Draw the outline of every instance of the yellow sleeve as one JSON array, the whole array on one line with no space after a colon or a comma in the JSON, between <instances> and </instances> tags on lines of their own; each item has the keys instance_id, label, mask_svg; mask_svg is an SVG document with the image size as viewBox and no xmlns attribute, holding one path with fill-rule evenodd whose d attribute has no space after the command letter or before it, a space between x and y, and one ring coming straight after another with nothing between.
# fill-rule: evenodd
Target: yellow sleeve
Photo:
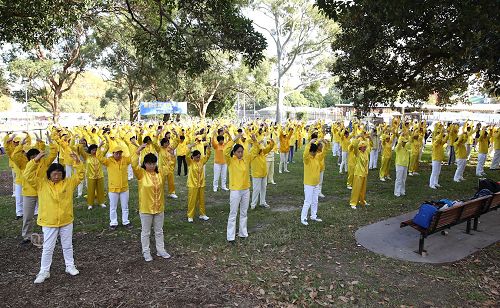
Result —
<instances>
[{"instance_id":1,"label":"yellow sleeve","mask_svg":"<svg viewBox=\"0 0 500 308\"><path fill-rule=\"evenodd\" d=\"M209 148L206 149L206 155L201 159L203 160L202 163L205 164L206 164L209 159L211 155L211 149Z\"/></svg>"},{"instance_id":2,"label":"yellow sleeve","mask_svg":"<svg viewBox=\"0 0 500 308\"><path fill-rule=\"evenodd\" d=\"M74 163L73 166L76 170L76 174L75 172L70 178L71 188L74 189L78 186L80 182L84 179L85 175L85 169L84 165L80 162L78 163Z\"/></svg>"},{"instance_id":3,"label":"yellow sleeve","mask_svg":"<svg viewBox=\"0 0 500 308\"><path fill-rule=\"evenodd\" d=\"M143 175L144 170L143 168L139 166L139 160L138 156L136 152L131 152L131 157L130 155L131 161L131 166L134 174L138 180L141 180L143 178L144 174Z\"/></svg>"},{"instance_id":4,"label":"yellow sleeve","mask_svg":"<svg viewBox=\"0 0 500 308\"><path fill-rule=\"evenodd\" d=\"M29 161L23 173L23 176L26 181L33 187L38 190L39 181L39 177L37 175L37 171L39 164L38 162L35 162L35 160L30 160L32 161Z\"/></svg>"}]
</instances>

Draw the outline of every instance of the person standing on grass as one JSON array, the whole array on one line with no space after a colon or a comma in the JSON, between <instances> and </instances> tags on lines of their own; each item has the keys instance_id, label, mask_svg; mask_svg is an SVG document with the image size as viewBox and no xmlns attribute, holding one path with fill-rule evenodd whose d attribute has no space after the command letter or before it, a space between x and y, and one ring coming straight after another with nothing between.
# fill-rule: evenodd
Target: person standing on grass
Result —
<instances>
[{"instance_id":1,"label":"person standing on grass","mask_svg":"<svg viewBox=\"0 0 500 308\"><path fill-rule=\"evenodd\" d=\"M322 140L317 143L317 139L311 139L310 143L306 145L303 155L304 173L304 202L301 213L301 224L308 226L308 221L309 209L310 211L310 218L314 221L321 222L322 220L317 217L319 190L321 167L321 161L326 153L326 151L318 152L318 143L324 142Z\"/></svg>"},{"instance_id":2,"label":"person standing on grass","mask_svg":"<svg viewBox=\"0 0 500 308\"><path fill-rule=\"evenodd\" d=\"M250 150L251 162L251 173L253 186L251 206L251 209L255 209L260 196L260 206L266 208L270 208L266 201L267 175L267 170L266 157L271 150L274 146L274 141L271 139L270 143L264 148L264 141L259 142L254 134L251 138L253 142L251 152Z\"/></svg>"},{"instance_id":3,"label":"person standing on grass","mask_svg":"<svg viewBox=\"0 0 500 308\"><path fill-rule=\"evenodd\" d=\"M369 167L369 156L370 150L368 146L368 142L361 140L358 144L354 143L354 148L353 155L355 160L354 175L353 184L350 201L350 205L352 209L356 209L356 207L359 203L362 206L366 206L370 205L366 201L366 185Z\"/></svg>"},{"instance_id":4,"label":"person standing on grass","mask_svg":"<svg viewBox=\"0 0 500 308\"><path fill-rule=\"evenodd\" d=\"M396 169L396 176L394 194L397 197L403 196L406 194L405 191L406 180L408 172L409 160L411 148L411 144L408 141L407 137L401 136L399 139L395 148L396 156L396 163L395 161Z\"/></svg>"},{"instance_id":5,"label":"person standing on grass","mask_svg":"<svg viewBox=\"0 0 500 308\"><path fill-rule=\"evenodd\" d=\"M369 168L370 170L378 168L377 167L378 157L380 141L380 137L378 133L377 128L373 128L370 135L370 138L372 146L371 148L369 162Z\"/></svg>"},{"instance_id":6,"label":"person standing on grass","mask_svg":"<svg viewBox=\"0 0 500 308\"><path fill-rule=\"evenodd\" d=\"M200 150L194 150L191 154L187 156L188 172L187 184L188 190L188 208L187 212L188 222L192 224L195 213L196 207L198 204L199 214L199 219L206 221L210 218L206 215L205 202L205 171L204 173L205 166L211 154L210 142L206 150L206 155L202 156ZM187 146L189 150L194 147L194 143Z\"/></svg>"},{"instance_id":7,"label":"person standing on grass","mask_svg":"<svg viewBox=\"0 0 500 308\"><path fill-rule=\"evenodd\" d=\"M345 128L341 131L340 139L341 151L341 161L339 173L343 175L343 172L348 172L348 156L350 141L349 131Z\"/></svg>"},{"instance_id":8,"label":"person standing on grass","mask_svg":"<svg viewBox=\"0 0 500 308\"><path fill-rule=\"evenodd\" d=\"M323 138L322 142L318 143L318 154L321 154L323 151L325 155L320 155L321 158L320 163L320 177L319 188L319 192L318 196L322 198L326 197L325 196L322 192L322 187L324 176L324 172L326 168L325 160L326 156L326 152L329 151L330 146L330 142Z\"/></svg>"},{"instance_id":9,"label":"person standing on grass","mask_svg":"<svg viewBox=\"0 0 500 308\"><path fill-rule=\"evenodd\" d=\"M291 128L287 133L286 128L284 128L280 130L279 140L280 142L279 149L280 147L280 158L279 169L279 173L282 173L282 169L285 172L289 172L288 167L288 158L290 150L290 142L291 134L293 133L293 129Z\"/></svg>"},{"instance_id":10,"label":"person standing on grass","mask_svg":"<svg viewBox=\"0 0 500 308\"><path fill-rule=\"evenodd\" d=\"M181 135L178 139L176 152L178 169L178 176L180 176L181 175L182 167L184 167L184 175L187 176L187 172L188 172L187 166L186 155L188 155L189 151L188 146L187 147L188 142L185 136Z\"/></svg>"},{"instance_id":11,"label":"person standing on grass","mask_svg":"<svg viewBox=\"0 0 500 308\"><path fill-rule=\"evenodd\" d=\"M12 169L13 180L14 186L13 193L13 197L15 197L15 202L16 220L23 218L23 208L22 185L22 179L21 174L22 172L12 159L14 150L20 145L22 140L20 136L13 134L12 136L6 135L4 144L6 152L9 158L9 165Z\"/></svg>"},{"instance_id":12,"label":"person standing on grass","mask_svg":"<svg viewBox=\"0 0 500 308\"><path fill-rule=\"evenodd\" d=\"M467 134L463 133L456 139L453 144L454 146L456 157L456 162L457 166L453 181L458 182L465 180L463 176L463 175L467 162L467 152L465 144L468 138Z\"/></svg>"},{"instance_id":13,"label":"person standing on grass","mask_svg":"<svg viewBox=\"0 0 500 308\"><path fill-rule=\"evenodd\" d=\"M273 143L273 147L270 152L266 155L267 173L267 183L269 183L275 185L274 177L275 161L275 152L276 146L275 142L273 138L273 134L271 133L269 138L265 138L267 139L267 144Z\"/></svg>"},{"instance_id":14,"label":"person standing on grass","mask_svg":"<svg viewBox=\"0 0 500 308\"><path fill-rule=\"evenodd\" d=\"M392 157L392 151L393 135L391 134L384 134L381 138L382 142L381 143L382 152L381 159L381 164L379 172L379 175L380 181L386 181L387 179L390 180L390 161Z\"/></svg>"},{"instance_id":15,"label":"person standing on grass","mask_svg":"<svg viewBox=\"0 0 500 308\"><path fill-rule=\"evenodd\" d=\"M218 134L218 130L214 130L213 136L211 141L215 153L214 166L213 190L215 193L218 189L219 181L220 178L221 184L221 189L225 191L229 190L227 187L226 179L227 177L227 166L224 155L224 150L227 144L223 135ZM224 132L228 134L227 128Z\"/></svg>"},{"instance_id":16,"label":"person standing on grass","mask_svg":"<svg viewBox=\"0 0 500 308\"><path fill-rule=\"evenodd\" d=\"M94 205L94 201L97 200L97 204L98 204L103 208L107 207L104 203L105 199L104 186L104 175L101 163L96 155L99 148L96 144L91 144L88 148L86 152L84 148L82 143L78 148L78 152L81 157L83 157L83 160L86 166L87 190L87 202L88 210L92 209Z\"/></svg>"},{"instance_id":17,"label":"person standing on grass","mask_svg":"<svg viewBox=\"0 0 500 308\"><path fill-rule=\"evenodd\" d=\"M439 178L441 170L442 162L444 159L444 147L447 143L448 139L447 135L443 136L443 133L441 129L440 133L435 135L432 140L432 170L429 182L429 188L436 189L442 186L439 183Z\"/></svg>"},{"instance_id":18,"label":"person standing on grass","mask_svg":"<svg viewBox=\"0 0 500 308\"><path fill-rule=\"evenodd\" d=\"M168 170L158 168L158 159L156 155L152 153L144 155L142 164L139 168L138 158L143 150L148 146L144 142L136 151L131 153L132 157L132 168L135 176L138 180L139 202L139 212L141 220L141 242L143 257L147 263L153 260L150 249L150 240L151 228L153 228L155 239L157 256L167 259L171 257L166 251L164 245L164 235L163 231L165 200L165 187Z\"/></svg>"},{"instance_id":19,"label":"person standing on grass","mask_svg":"<svg viewBox=\"0 0 500 308\"><path fill-rule=\"evenodd\" d=\"M166 172L167 183L168 187L168 196L173 199L177 199L179 197L176 195L175 184L174 173L176 161L175 153L174 152L176 147L175 143L173 146L170 142L170 138L165 137L160 140L160 147L157 148L157 152L158 152L160 169Z\"/></svg>"},{"instance_id":20,"label":"person standing on grass","mask_svg":"<svg viewBox=\"0 0 500 308\"><path fill-rule=\"evenodd\" d=\"M497 127L490 130L490 135L492 131L492 141L493 145L494 153L492 161L490 168L490 170L495 170L500 169L500 127Z\"/></svg>"},{"instance_id":21,"label":"person standing on grass","mask_svg":"<svg viewBox=\"0 0 500 308\"><path fill-rule=\"evenodd\" d=\"M80 274L74 264L72 238L73 232L73 195L74 191L78 185L84 178L84 166L81 164L77 155L73 153L69 154L73 161L73 167L76 171L71 177L66 178L65 173L65 169L61 164L55 163L50 165L46 171L46 178L39 175L40 170L40 162L45 155L42 151L35 158L28 162L23 175L28 183L37 190L39 206L39 213L37 222L42 228L44 239L40 270L34 282L35 283L41 283L50 277L50 270L53 253L58 235L59 235L65 262L66 272L73 276Z\"/></svg>"},{"instance_id":22,"label":"person standing on grass","mask_svg":"<svg viewBox=\"0 0 500 308\"><path fill-rule=\"evenodd\" d=\"M420 174L417 172L418 168L420 151L421 151L422 141L423 136L419 134L419 130L415 131L414 130L412 137L410 141L411 147L410 155L409 170L409 176L418 175Z\"/></svg>"},{"instance_id":23,"label":"person standing on grass","mask_svg":"<svg viewBox=\"0 0 500 308\"><path fill-rule=\"evenodd\" d=\"M131 158L122 156L124 150L121 145L116 145L111 150L112 156L108 158L105 157L108 150L109 145L105 145L104 151L98 151L97 157L100 162L107 167L108 177L108 193L110 201L110 230L114 231L118 226L118 218L117 213L118 201L120 201L122 212L122 225L129 229L133 227L129 219L129 212L128 203L129 199L128 178L128 166L131 162Z\"/></svg>"},{"instance_id":24,"label":"person standing on grass","mask_svg":"<svg viewBox=\"0 0 500 308\"><path fill-rule=\"evenodd\" d=\"M250 197L250 193L249 189L250 185L250 157L249 153L245 152L244 147L239 142L243 134L239 133L228 144L225 150L226 161L228 166L229 178L230 200L230 210L227 227L227 241L230 243L234 243L236 232L236 218L239 210L240 215L239 222L239 238L248 238L247 223L247 215Z\"/></svg>"},{"instance_id":25,"label":"person standing on grass","mask_svg":"<svg viewBox=\"0 0 500 308\"><path fill-rule=\"evenodd\" d=\"M489 136L486 130L483 128L479 133L479 137L477 138L478 150L478 154L476 170L476 176L485 176L486 174L484 171L484 167L486 160L489 146L488 141Z\"/></svg>"}]
</instances>

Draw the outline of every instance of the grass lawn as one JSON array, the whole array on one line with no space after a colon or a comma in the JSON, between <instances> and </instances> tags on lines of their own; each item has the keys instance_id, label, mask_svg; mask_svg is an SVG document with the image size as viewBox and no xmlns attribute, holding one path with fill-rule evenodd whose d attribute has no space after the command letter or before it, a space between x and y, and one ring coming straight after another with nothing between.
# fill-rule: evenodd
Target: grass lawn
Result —
<instances>
[{"instance_id":1,"label":"grass lawn","mask_svg":"<svg viewBox=\"0 0 500 308\"><path fill-rule=\"evenodd\" d=\"M500 300L500 244L495 244L461 261L443 265L420 264L390 259L373 253L356 244L354 233L359 227L417 209L422 200L437 200L443 198L458 199L471 197L475 192L477 181L473 167L475 156L465 171L466 182L456 183L452 180L455 166L443 166L440 178L441 189L433 190L428 187L430 171L430 156L427 148L420 166L420 176L408 177L405 197L397 198L393 196L394 181L382 182L378 181L378 170L370 171L367 187L367 201L371 204L370 208L353 210L348 205L350 191L346 189L346 175L338 175L338 169L333 157L328 155L323 188L326 198L320 200L318 216L323 219L323 223L310 223L308 227L300 225L300 211L303 200L303 175L302 152L298 153L289 168L292 173L274 175L277 185L268 185L267 200L272 208L249 210L249 239L237 241L236 245L228 245L226 241L226 226L229 209L229 192L214 193L211 188L213 156L207 166L207 179L206 198L208 222L195 221L192 225L186 222L187 197L184 177L176 177L178 200L167 199L164 229L166 248L173 254L173 258L186 258L193 277L201 270L212 271L224 285L234 286L231 292L252 297L252 305L284 306L288 303L305 306L389 306L393 307L414 306L458 307L469 306L496 306ZM75 236L103 238L104 242L125 241L129 248L128 253L138 260L142 258L140 251L140 221L137 212L137 187L135 179L130 186L130 217L135 228L131 231L120 229L114 233L108 231L108 209L87 210L85 200L80 199L75 202ZM14 220L14 199L9 196L0 196L0 239L13 243L20 230L21 222ZM35 259L31 273L17 273L28 278L17 278L7 275L11 288L21 289L31 282L39 264L39 259ZM75 263L90 263L81 246L75 243ZM149 301L142 304L150 306L163 301L150 295L143 295ZM150 271L144 262L137 261L136 265L146 274ZM500 181L500 173L486 170L490 178ZM224 306L247 305L229 300L220 304ZM136 295L123 292L123 303ZM59 277L51 278L51 287L57 287ZM5 170L6 163L3 156L0 160L0 170ZM168 277L173 269L155 274ZM395 178L394 166L391 162L391 177ZM61 259L60 252L54 254L54 259ZM0 258L8 258L9 253L4 252ZM276 170L279 159L276 155ZM61 290L63 295L70 291ZM88 292L80 287L80 292ZM102 249L98 246L91 249Z\"/></svg>"}]
</instances>

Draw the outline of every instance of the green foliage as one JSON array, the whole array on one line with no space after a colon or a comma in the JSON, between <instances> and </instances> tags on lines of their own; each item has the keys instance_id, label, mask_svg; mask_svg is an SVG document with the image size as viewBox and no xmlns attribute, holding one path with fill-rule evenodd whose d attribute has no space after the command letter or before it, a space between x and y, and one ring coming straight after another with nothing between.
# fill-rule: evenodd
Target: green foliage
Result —
<instances>
[{"instance_id":1,"label":"green foliage","mask_svg":"<svg viewBox=\"0 0 500 308\"><path fill-rule=\"evenodd\" d=\"M327 15L341 25L342 31L337 40L333 42L332 49L336 51L337 60L331 72L340 77L339 87L344 98L354 101L355 105L365 109L377 103L392 104L398 100L407 101L427 101L429 94L438 93L439 104L447 104L452 93L463 93L467 88L468 78L473 74L480 73L492 92L497 88L500 74L500 63L497 58L500 48L500 18L498 1L443 1L439 0L417 1L381 1L373 0L351 1L332 1L318 0L317 4Z\"/></svg>"},{"instance_id":2,"label":"green foliage","mask_svg":"<svg viewBox=\"0 0 500 308\"><path fill-rule=\"evenodd\" d=\"M310 102L309 106L314 107L320 108L325 107L325 101L323 96L319 90L320 86L320 82L316 82L306 87L301 93L304 97L306 99Z\"/></svg>"},{"instance_id":3,"label":"green foliage","mask_svg":"<svg viewBox=\"0 0 500 308\"><path fill-rule=\"evenodd\" d=\"M294 107L305 106L309 106L311 102L300 92L296 91L288 95L285 99L285 105L291 106Z\"/></svg>"},{"instance_id":4,"label":"green foliage","mask_svg":"<svg viewBox=\"0 0 500 308\"><path fill-rule=\"evenodd\" d=\"M1 95L0 93L0 112L9 110L11 107L11 97L6 95Z\"/></svg>"}]
</instances>

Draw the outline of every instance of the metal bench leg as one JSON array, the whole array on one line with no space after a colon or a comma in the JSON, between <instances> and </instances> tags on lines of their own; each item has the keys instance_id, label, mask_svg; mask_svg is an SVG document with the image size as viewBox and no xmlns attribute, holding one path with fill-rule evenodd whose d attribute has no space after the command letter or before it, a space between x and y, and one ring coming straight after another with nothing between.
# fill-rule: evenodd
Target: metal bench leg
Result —
<instances>
[{"instance_id":1,"label":"metal bench leg","mask_svg":"<svg viewBox=\"0 0 500 308\"><path fill-rule=\"evenodd\" d=\"M474 218L474 222L473 229L475 231L477 231L478 225L478 221L479 217L475 217L477 218Z\"/></svg>"},{"instance_id":2,"label":"metal bench leg","mask_svg":"<svg viewBox=\"0 0 500 308\"><path fill-rule=\"evenodd\" d=\"M469 220L471 219L467 220L466 231L467 234L470 234L471 226L471 220Z\"/></svg>"},{"instance_id":3,"label":"metal bench leg","mask_svg":"<svg viewBox=\"0 0 500 308\"><path fill-rule=\"evenodd\" d=\"M421 256L425 250L424 251L424 246L425 236L421 234L419 242L419 250L418 252Z\"/></svg>"}]
</instances>

